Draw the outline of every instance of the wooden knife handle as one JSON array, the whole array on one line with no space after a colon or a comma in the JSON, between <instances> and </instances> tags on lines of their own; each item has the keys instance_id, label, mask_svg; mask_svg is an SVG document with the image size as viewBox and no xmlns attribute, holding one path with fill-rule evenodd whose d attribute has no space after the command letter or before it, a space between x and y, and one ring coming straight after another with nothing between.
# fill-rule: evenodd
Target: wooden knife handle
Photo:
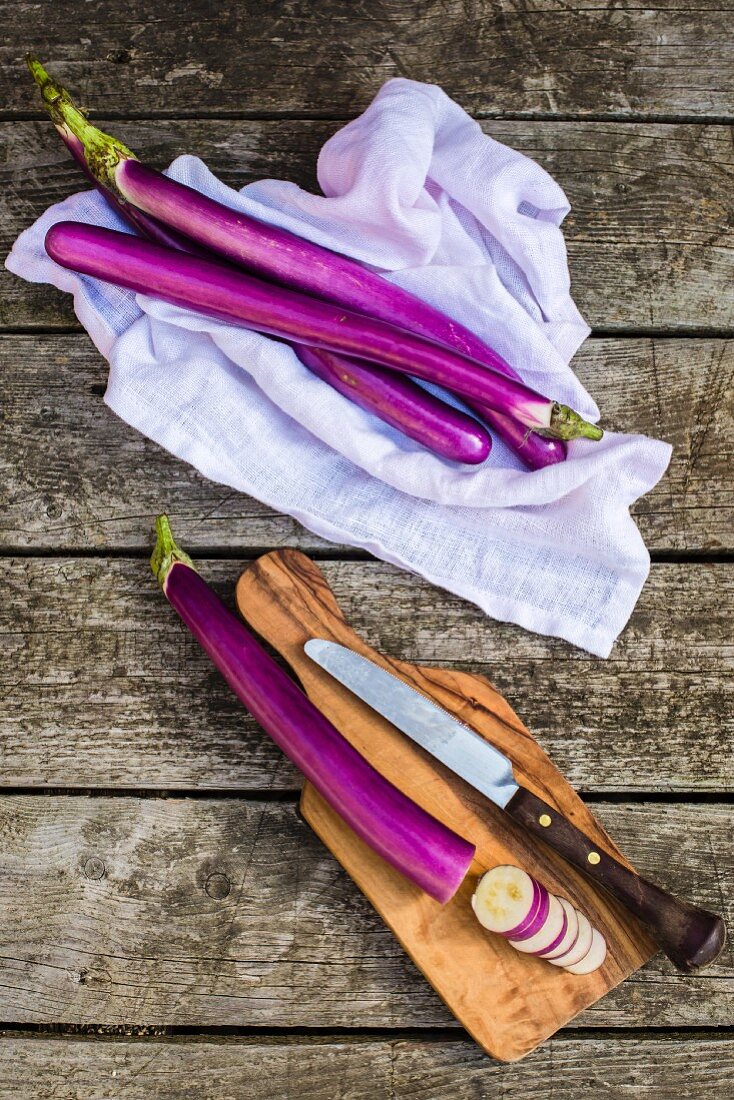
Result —
<instances>
[{"instance_id":1,"label":"wooden knife handle","mask_svg":"<svg viewBox=\"0 0 734 1100\"><path fill-rule=\"evenodd\" d=\"M678 969L686 973L693 973L711 964L721 952L726 940L726 927L721 917L677 898L625 867L599 847L555 809L521 786L504 808L511 817L603 887L646 925L664 953Z\"/></svg>"}]
</instances>

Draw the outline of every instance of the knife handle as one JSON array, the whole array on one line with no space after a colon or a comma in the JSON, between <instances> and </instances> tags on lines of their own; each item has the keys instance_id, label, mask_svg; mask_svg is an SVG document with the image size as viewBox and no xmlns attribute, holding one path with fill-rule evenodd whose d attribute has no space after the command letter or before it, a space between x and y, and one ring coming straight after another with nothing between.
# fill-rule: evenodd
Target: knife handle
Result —
<instances>
[{"instance_id":1,"label":"knife handle","mask_svg":"<svg viewBox=\"0 0 734 1100\"><path fill-rule=\"evenodd\" d=\"M603 887L649 928L660 948L678 969L686 973L693 973L711 964L721 952L726 940L726 927L721 917L677 898L628 869L599 847L555 809L521 786L505 806L505 810L511 817Z\"/></svg>"}]
</instances>

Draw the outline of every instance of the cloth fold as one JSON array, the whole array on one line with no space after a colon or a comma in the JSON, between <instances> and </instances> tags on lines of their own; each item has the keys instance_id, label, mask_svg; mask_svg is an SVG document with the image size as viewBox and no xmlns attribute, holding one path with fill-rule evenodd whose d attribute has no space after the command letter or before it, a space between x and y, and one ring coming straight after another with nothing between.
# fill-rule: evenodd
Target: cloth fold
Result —
<instances>
[{"instance_id":1,"label":"cloth fold","mask_svg":"<svg viewBox=\"0 0 734 1100\"><path fill-rule=\"evenodd\" d=\"M111 367L105 401L120 417L213 480L256 497L327 539L363 548L477 604L486 613L606 656L634 606L649 569L649 556L628 507L660 479L670 459L670 446L641 436L607 433L601 442L573 441L567 462L530 474L498 439L482 467L461 467L432 455L355 406L307 371L286 344L65 270L49 260L42 245L49 226L62 218L126 229L96 192L82 192L51 208L19 238L5 264L29 281L48 282L73 294L76 314ZM265 180L236 191L224 185L195 156L178 157L168 174L236 208L355 257L472 328L507 359L530 385L596 421L599 411L567 363L590 331L573 303L561 223L570 208L563 191L537 163L492 139L437 87L396 78L385 85L365 113L329 139L318 156L318 179L324 195L313 195L285 181Z\"/></svg>"}]
</instances>

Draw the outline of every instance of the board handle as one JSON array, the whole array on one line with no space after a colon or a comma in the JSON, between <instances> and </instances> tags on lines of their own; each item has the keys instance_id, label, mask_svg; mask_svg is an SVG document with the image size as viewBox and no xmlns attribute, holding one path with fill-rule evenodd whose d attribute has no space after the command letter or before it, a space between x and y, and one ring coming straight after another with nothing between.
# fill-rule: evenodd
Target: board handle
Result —
<instances>
[{"instance_id":1,"label":"board handle","mask_svg":"<svg viewBox=\"0 0 734 1100\"><path fill-rule=\"evenodd\" d=\"M726 927L720 916L681 900L628 869L595 844L558 811L528 790L521 786L505 806L505 811L527 830L544 841L576 867L602 886L648 927L665 955L684 973L694 973L711 964L721 952L726 940Z\"/></svg>"}]
</instances>

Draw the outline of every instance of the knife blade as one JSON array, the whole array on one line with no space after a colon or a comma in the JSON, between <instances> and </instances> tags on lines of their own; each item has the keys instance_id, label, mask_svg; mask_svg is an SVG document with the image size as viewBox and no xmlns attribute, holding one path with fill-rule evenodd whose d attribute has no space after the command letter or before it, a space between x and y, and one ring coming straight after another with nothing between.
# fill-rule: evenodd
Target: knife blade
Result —
<instances>
[{"instance_id":1,"label":"knife blade","mask_svg":"<svg viewBox=\"0 0 734 1100\"><path fill-rule=\"evenodd\" d=\"M492 745L440 707L382 668L346 647L327 641L311 639L304 646L306 654L331 675L451 770L502 808L518 790L509 759Z\"/></svg>"},{"instance_id":2,"label":"knife blade","mask_svg":"<svg viewBox=\"0 0 734 1100\"><path fill-rule=\"evenodd\" d=\"M403 680L357 652L332 641L312 638L305 643L305 652L321 668L452 771L619 900L650 929L664 953L684 972L693 973L712 963L724 947L727 931L721 917L677 898L628 869L588 837L557 810L517 782L510 759L487 740Z\"/></svg>"}]
</instances>

